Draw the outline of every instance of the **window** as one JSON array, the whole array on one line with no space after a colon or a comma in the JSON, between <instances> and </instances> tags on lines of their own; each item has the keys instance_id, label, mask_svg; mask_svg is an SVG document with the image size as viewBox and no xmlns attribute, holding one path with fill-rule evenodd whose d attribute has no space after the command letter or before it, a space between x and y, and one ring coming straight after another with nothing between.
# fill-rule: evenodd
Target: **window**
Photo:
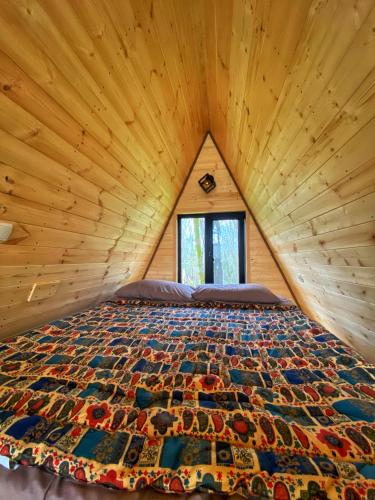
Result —
<instances>
[{"instance_id":1,"label":"window","mask_svg":"<svg viewBox=\"0 0 375 500\"><path fill-rule=\"evenodd\" d=\"M235 212L231 213L193 214L178 216L178 281L193 286L206 283L225 284L236 284L245 282L245 255L244 228L245 212Z\"/></svg>"}]
</instances>

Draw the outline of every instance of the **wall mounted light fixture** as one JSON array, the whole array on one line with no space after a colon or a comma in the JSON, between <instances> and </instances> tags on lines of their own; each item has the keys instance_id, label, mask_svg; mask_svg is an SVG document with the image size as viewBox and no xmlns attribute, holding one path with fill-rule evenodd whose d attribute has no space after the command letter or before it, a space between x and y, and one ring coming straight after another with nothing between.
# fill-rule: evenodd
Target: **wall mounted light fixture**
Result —
<instances>
[{"instance_id":1,"label":"wall mounted light fixture","mask_svg":"<svg viewBox=\"0 0 375 500\"><path fill-rule=\"evenodd\" d=\"M10 238L13 228L13 224L11 223L0 222L0 243L2 243L6 242Z\"/></svg>"},{"instance_id":2,"label":"wall mounted light fixture","mask_svg":"<svg viewBox=\"0 0 375 500\"><path fill-rule=\"evenodd\" d=\"M200 178L198 182L202 189L207 193L208 193L213 190L216 186L216 184L215 180L213 176L207 173L201 179Z\"/></svg>"}]
</instances>

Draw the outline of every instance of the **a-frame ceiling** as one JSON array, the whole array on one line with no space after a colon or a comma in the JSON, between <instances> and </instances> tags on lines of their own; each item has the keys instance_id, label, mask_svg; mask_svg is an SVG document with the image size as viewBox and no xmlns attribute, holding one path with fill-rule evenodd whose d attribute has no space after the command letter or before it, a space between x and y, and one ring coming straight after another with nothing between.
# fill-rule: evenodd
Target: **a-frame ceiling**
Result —
<instances>
[{"instance_id":1,"label":"a-frame ceiling","mask_svg":"<svg viewBox=\"0 0 375 500\"><path fill-rule=\"evenodd\" d=\"M374 68L375 10L373 0L253 0L71 0L0 0L0 217L16 224L10 241L0 247L0 264L4 266L0 283L2 335L9 334L108 296L121 280L122 273L129 268L134 279L142 275L205 134L209 129L300 301L309 312L364 351L371 351L374 340L375 267L374 248ZM25 302L32 283L36 281L60 280L57 295L43 302Z\"/></svg>"},{"instance_id":2,"label":"a-frame ceiling","mask_svg":"<svg viewBox=\"0 0 375 500\"><path fill-rule=\"evenodd\" d=\"M245 240L246 244L245 261L245 281L259 283L269 288L276 294L293 301L294 297L274 258L255 223L247 205L243 199L212 137L208 134L196 159L178 199L169 221L146 271L144 277L150 279L177 281L178 273L177 215L181 214L227 212L245 212ZM216 183L215 189L208 193L203 192L198 181L207 173L213 175Z\"/></svg>"}]
</instances>

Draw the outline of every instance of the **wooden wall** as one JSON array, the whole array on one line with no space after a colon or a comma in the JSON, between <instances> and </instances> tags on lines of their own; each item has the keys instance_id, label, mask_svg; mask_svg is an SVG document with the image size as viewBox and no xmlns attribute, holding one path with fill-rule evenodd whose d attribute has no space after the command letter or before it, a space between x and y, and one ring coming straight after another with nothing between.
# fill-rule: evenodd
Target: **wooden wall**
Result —
<instances>
[{"instance_id":1,"label":"wooden wall","mask_svg":"<svg viewBox=\"0 0 375 500\"><path fill-rule=\"evenodd\" d=\"M286 283L253 220L248 212L245 204L215 146L209 135L205 142L170 220L166 230L145 277L149 279L161 279L177 281L177 214L246 211L246 281L260 283L270 288L274 293L293 299ZM215 189L209 193L205 193L198 184L198 180L208 172L214 176L217 185Z\"/></svg>"},{"instance_id":2,"label":"wooden wall","mask_svg":"<svg viewBox=\"0 0 375 500\"><path fill-rule=\"evenodd\" d=\"M154 6L148 2L79 0L16 1L0 0L0 220L14 223L14 230L8 243L0 246L0 335L5 336L81 308L112 294L129 269L133 279L141 277L208 127L204 71L200 71L200 60L203 20L200 4L191 1L182 8L174 2L163 1ZM27 302L32 284L58 280L56 296L42 301Z\"/></svg>"},{"instance_id":3,"label":"wooden wall","mask_svg":"<svg viewBox=\"0 0 375 500\"><path fill-rule=\"evenodd\" d=\"M372 0L287 1L281 0L272 2L207 2L207 54L210 119L212 132L234 176L305 310L371 359L375 360L375 116L375 6Z\"/></svg>"}]
</instances>

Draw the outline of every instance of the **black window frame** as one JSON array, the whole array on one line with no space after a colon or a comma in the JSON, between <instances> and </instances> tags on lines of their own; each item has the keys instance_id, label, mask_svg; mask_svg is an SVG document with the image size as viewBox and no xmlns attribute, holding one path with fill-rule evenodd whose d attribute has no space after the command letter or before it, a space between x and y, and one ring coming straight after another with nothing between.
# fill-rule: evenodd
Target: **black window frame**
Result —
<instances>
[{"instance_id":1,"label":"black window frame","mask_svg":"<svg viewBox=\"0 0 375 500\"><path fill-rule=\"evenodd\" d=\"M219 212L207 213L179 214L177 215L178 227L177 241L178 251L177 268L178 282L181 283L181 220L185 218L205 218L205 283L213 283L214 274L213 243L213 220L238 220L238 239L239 271L239 284L246 283L245 247L245 229L246 211L241 211L239 212Z\"/></svg>"}]
</instances>

